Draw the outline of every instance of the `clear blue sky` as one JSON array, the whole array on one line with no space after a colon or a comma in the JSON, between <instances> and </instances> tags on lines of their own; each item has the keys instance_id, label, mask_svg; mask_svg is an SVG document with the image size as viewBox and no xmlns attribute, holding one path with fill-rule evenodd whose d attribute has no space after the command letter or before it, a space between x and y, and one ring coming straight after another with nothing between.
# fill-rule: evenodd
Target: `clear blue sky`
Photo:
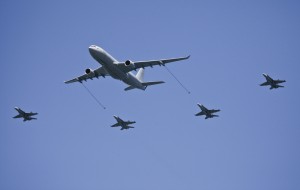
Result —
<instances>
[{"instance_id":1,"label":"clear blue sky","mask_svg":"<svg viewBox=\"0 0 300 190\"><path fill-rule=\"evenodd\" d=\"M299 115L300 79L300 2L295 0L213 1L113 1L0 1L0 60L1 64L0 153L0 190L66 190L98 189L115 190L146 190L161 189L180 190L184 189L197 190L201 189L212 190L265 190L300 189L300 119ZM165 84L150 87L145 91L136 90L124 92L125 84L109 78L90 81L84 84L107 106L106 110L101 109L80 84L65 85L63 81L82 74L86 68L96 68L100 65L89 55L88 47L93 44L100 46L120 61L157 59L191 55L189 60L170 64L169 68L192 93L188 95L164 68L159 67L146 69L145 80L165 80ZM201 103L210 108L221 109L219 118L208 120L193 115L199 111L196 103ZM286 79L285 88L270 91L267 87L258 86L265 81L261 73L267 73L276 79ZM133 130L124 131L108 127L114 123L113 114L123 118L137 121ZM27 110L39 112L37 121L24 122L11 117L16 116L15 105Z\"/></svg>"}]
</instances>

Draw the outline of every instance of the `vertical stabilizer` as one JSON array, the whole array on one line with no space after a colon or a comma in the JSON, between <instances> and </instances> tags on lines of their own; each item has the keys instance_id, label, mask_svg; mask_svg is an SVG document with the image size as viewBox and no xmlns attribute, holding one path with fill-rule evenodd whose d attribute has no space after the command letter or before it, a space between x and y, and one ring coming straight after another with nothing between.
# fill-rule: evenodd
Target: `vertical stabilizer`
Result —
<instances>
[{"instance_id":1,"label":"vertical stabilizer","mask_svg":"<svg viewBox=\"0 0 300 190\"><path fill-rule=\"evenodd\" d=\"M142 82L143 82L144 78L144 69L142 68L141 67L136 75L137 79Z\"/></svg>"}]
</instances>

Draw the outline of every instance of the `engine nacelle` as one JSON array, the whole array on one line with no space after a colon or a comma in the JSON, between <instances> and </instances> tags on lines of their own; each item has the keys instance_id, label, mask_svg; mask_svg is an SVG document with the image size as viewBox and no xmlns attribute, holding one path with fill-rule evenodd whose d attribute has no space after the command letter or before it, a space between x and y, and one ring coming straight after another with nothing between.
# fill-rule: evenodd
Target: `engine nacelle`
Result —
<instances>
[{"instance_id":1,"label":"engine nacelle","mask_svg":"<svg viewBox=\"0 0 300 190\"><path fill-rule=\"evenodd\" d=\"M85 70L86 75L87 74L89 74L94 72L92 69L88 68Z\"/></svg>"},{"instance_id":2,"label":"engine nacelle","mask_svg":"<svg viewBox=\"0 0 300 190\"><path fill-rule=\"evenodd\" d=\"M129 67L133 69L135 68L135 66L134 62L130 60L126 60L125 62L125 66Z\"/></svg>"},{"instance_id":3,"label":"engine nacelle","mask_svg":"<svg viewBox=\"0 0 300 190\"><path fill-rule=\"evenodd\" d=\"M95 70L93 70L89 68L85 70L85 72L89 77L91 80L93 77L97 77L98 79L98 77L94 71Z\"/></svg>"}]
</instances>

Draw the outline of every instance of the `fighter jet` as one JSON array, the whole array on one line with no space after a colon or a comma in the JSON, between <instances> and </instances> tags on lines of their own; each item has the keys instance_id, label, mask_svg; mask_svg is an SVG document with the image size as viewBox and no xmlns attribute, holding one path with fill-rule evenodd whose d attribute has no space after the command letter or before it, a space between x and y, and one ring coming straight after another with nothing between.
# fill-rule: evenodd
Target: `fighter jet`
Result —
<instances>
[{"instance_id":1,"label":"fighter jet","mask_svg":"<svg viewBox=\"0 0 300 190\"><path fill-rule=\"evenodd\" d=\"M23 110L17 107L15 107L15 110L18 111L19 114L12 118L23 118L24 123L26 121L32 120L32 119L36 120L37 118L30 117L38 114L38 113L29 112L29 113L24 112Z\"/></svg>"},{"instance_id":2,"label":"fighter jet","mask_svg":"<svg viewBox=\"0 0 300 190\"><path fill-rule=\"evenodd\" d=\"M201 110L202 111L196 114L195 115L195 116L199 116L204 115L206 116L205 119L216 117L220 117L217 115L212 114L220 111L219 109L217 110L212 109L210 110L206 108L206 107L201 104L197 104L200 108Z\"/></svg>"},{"instance_id":3,"label":"fighter jet","mask_svg":"<svg viewBox=\"0 0 300 190\"><path fill-rule=\"evenodd\" d=\"M261 86L265 86L270 85L270 90L274 88L276 88L274 89L281 87L285 87L277 84L287 82L284 80L274 80L268 75L264 73L263 72L263 76L266 78L266 82L265 82L259 85Z\"/></svg>"},{"instance_id":4,"label":"fighter jet","mask_svg":"<svg viewBox=\"0 0 300 190\"><path fill-rule=\"evenodd\" d=\"M82 75L70 80L64 82L67 83L80 82L95 78L110 76L115 79L122 81L129 86L123 90L125 91L137 88L138 89L145 90L149 86L164 83L163 81L155 81L147 82L143 81L144 73L144 67L152 67L156 65L163 66L168 63L187 59L191 56L177 58L156 60L144 61L134 61L128 60L124 62L119 62L102 48L92 44L89 48L90 55L102 66L94 70L89 68L85 70L85 74ZM130 72L136 70L139 69L136 75Z\"/></svg>"},{"instance_id":5,"label":"fighter jet","mask_svg":"<svg viewBox=\"0 0 300 190\"><path fill-rule=\"evenodd\" d=\"M117 116L113 116L116 120L118 122L110 127L121 127L120 131L121 130L132 128L135 128L133 127L128 125L136 123L135 121L125 121L121 119L121 118Z\"/></svg>"}]
</instances>

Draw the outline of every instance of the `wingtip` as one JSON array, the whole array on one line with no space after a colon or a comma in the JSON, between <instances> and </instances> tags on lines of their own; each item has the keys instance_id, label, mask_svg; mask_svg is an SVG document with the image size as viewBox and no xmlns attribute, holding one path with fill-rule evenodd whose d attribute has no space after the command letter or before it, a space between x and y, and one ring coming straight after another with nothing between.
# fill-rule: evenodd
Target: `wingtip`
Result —
<instances>
[{"instance_id":1,"label":"wingtip","mask_svg":"<svg viewBox=\"0 0 300 190\"><path fill-rule=\"evenodd\" d=\"M188 59L189 59L191 55L189 55L185 58Z\"/></svg>"},{"instance_id":2,"label":"wingtip","mask_svg":"<svg viewBox=\"0 0 300 190\"><path fill-rule=\"evenodd\" d=\"M75 78L67 81L64 81L65 84L69 84L74 82L78 82L82 83L81 79L80 81L79 78Z\"/></svg>"},{"instance_id":3,"label":"wingtip","mask_svg":"<svg viewBox=\"0 0 300 190\"><path fill-rule=\"evenodd\" d=\"M65 84L67 84L71 83L70 79L69 81L64 81Z\"/></svg>"}]
</instances>

